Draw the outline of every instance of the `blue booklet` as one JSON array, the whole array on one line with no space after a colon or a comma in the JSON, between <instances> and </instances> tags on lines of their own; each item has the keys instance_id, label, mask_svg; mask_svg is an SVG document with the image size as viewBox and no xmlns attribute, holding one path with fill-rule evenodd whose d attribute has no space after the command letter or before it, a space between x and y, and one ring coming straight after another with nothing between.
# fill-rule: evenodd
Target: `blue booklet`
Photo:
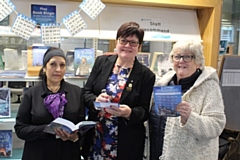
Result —
<instances>
[{"instance_id":1,"label":"blue booklet","mask_svg":"<svg viewBox=\"0 0 240 160\"><path fill-rule=\"evenodd\" d=\"M181 86L180 85L176 85L174 86L155 86L154 89L154 100L155 104L154 105L155 113L157 113L157 115L164 116L179 116L179 114L176 110L176 107L182 100Z\"/></svg>"},{"instance_id":2,"label":"blue booklet","mask_svg":"<svg viewBox=\"0 0 240 160\"><path fill-rule=\"evenodd\" d=\"M12 155L12 130L0 130L0 157L11 157Z\"/></svg>"}]
</instances>

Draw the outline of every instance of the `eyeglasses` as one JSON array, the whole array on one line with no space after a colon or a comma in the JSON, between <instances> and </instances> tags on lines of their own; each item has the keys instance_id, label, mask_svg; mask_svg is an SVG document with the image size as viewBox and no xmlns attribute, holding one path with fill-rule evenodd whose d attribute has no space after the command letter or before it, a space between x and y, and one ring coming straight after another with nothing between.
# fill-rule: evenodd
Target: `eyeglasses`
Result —
<instances>
[{"instance_id":1,"label":"eyeglasses","mask_svg":"<svg viewBox=\"0 0 240 160\"><path fill-rule=\"evenodd\" d=\"M139 43L140 42L135 41L131 41L124 39L118 39L120 44L123 45L127 45L129 43L131 47L137 47Z\"/></svg>"},{"instance_id":2,"label":"eyeglasses","mask_svg":"<svg viewBox=\"0 0 240 160\"><path fill-rule=\"evenodd\" d=\"M193 55L183 55L185 56L177 55L172 55L172 60L176 62L180 61L181 58L183 58L183 61L186 62L191 62L194 57L195 59L195 56Z\"/></svg>"}]
</instances>

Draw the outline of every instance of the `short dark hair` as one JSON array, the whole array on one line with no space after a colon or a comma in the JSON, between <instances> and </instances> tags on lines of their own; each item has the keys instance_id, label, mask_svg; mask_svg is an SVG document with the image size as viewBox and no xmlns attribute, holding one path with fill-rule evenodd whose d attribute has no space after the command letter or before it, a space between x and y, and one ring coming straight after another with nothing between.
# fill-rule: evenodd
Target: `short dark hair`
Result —
<instances>
[{"instance_id":1,"label":"short dark hair","mask_svg":"<svg viewBox=\"0 0 240 160\"><path fill-rule=\"evenodd\" d=\"M123 24L122 24L118 30L117 33L116 40L120 38L120 37L125 38L129 36L133 36L134 35L138 38L139 42L139 44L142 44L144 36L144 31L141 27L140 29L140 25L138 23L134 22L127 22Z\"/></svg>"}]
</instances>

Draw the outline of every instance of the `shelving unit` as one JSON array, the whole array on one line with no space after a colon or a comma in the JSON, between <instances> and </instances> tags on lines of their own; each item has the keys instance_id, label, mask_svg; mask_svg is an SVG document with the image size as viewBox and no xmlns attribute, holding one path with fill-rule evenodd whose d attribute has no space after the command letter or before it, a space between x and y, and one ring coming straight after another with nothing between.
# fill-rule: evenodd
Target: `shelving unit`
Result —
<instances>
[{"instance_id":1,"label":"shelving unit","mask_svg":"<svg viewBox=\"0 0 240 160\"><path fill-rule=\"evenodd\" d=\"M19 103L12 103L11 106L11 117L1 118L0 119L0 127L1 129L12 130L13 132L13 148L12 157L0 157L0 160L9 160L7 159L14 160L21 160L22 153L23 149L24 141L18 138L15 133L14 131L15 119L19 105Z\"/></svg>"}]
</instances>

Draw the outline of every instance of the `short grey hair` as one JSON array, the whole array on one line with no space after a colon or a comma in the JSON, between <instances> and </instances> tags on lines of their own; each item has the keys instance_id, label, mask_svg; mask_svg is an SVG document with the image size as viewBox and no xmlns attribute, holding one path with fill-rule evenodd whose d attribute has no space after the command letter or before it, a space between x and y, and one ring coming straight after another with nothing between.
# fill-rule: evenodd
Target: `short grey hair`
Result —
<instances>
[{"instance_id":1,"label":"short grey hair","mask_svg":"<svg viewBox=\"0 0 240 160\"><path fill-rule=\"evenodd\" d=\"M204 69L205 61L205 59L203 53L203 46L201 42L200 41L192 40L182 40L184 41L179 41L174 44L172 50L169 55L170 61L173 62L172 57L174 54L175 53L180 50L181 51L188 52L192 53L195 57L195 59L194 59L196 64L200 65L200 69Z\"/></svg>"}]
</instances>

